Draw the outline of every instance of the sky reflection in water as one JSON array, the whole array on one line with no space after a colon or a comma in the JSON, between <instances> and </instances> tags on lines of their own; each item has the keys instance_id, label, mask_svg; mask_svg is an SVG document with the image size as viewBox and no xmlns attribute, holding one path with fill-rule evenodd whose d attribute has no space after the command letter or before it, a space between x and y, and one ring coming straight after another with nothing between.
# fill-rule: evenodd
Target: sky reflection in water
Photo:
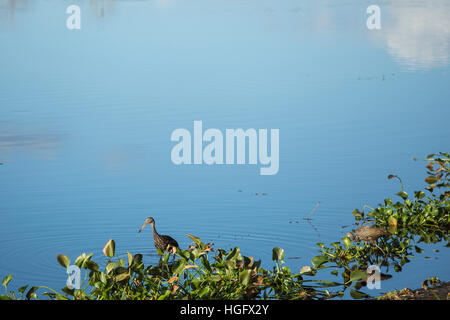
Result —
<instances>
[{"instance_id":1,"label":"sky reflection in water","mask_svg":"<svg viewBox=\"0 0 450 320\"><path fill-rule=\"evenodd\" d=\"M122 255L127 250L144 253L147 263L157 260L149 229L138 235L137 230L147 216L154 216L159 232L172 235L185 248L189 243L187 232L226 249L233 246L270 264L272 246L285 247L288 265L297 270L318 253L314 243L338 241L351 227L353 210L367 204L374 206L398 191L399 186L385 178L392 172L401 176L409 192L425 187L423 163L411 161L433 152L448 151L449 77L450 6L447 1L399 1L382 3L382 30L369 32L366 27L366 3L351 0L339 5L332 1L112 1L26 1L0 0L0 162L5 163L0 168L0 274L14 273L14 285L45 284L59 288L65 284L65 274L56 263L55 254L64 253L75 259L81 252L93 252L101 261L101 249L109 238L114 238ZM275 176L261 177L257 166L175 166L170 162L171 132L179 127L192 130L193 120L202 120L205 128L280 128L280 172ZM382 291L418 284L432 274L447 279L449 258L445 248L432 246L393 278L383 282ZM82 11L82 30L66 30L66 6L79 3ZM321 201L310 223L302 219Z\"/></svg>"}]
</instances>

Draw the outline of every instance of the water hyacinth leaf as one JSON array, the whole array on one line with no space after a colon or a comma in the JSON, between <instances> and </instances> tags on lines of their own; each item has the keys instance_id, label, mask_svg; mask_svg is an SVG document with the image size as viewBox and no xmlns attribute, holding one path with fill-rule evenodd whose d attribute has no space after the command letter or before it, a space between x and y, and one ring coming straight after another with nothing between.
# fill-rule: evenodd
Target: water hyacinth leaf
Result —
<instances>
[{"instance_id":1,"label":"water hyacinth leaf","mask_svg":"<svg viewBox=\"0 0 450 320\"><path fill-rule=\"evenodd\" d=\"M397 220L392 214L388 219L388 223L390 228L395 229L397 228Z\"/></svg>"},{"instance_id":2,"label":"water hyacinth leaf","mask_svg":"<svg viewBox=\"0 0 450 320\"><path fill-rule=\"evenodd\" d=\"M342 241L347 248L351 245L351 241L348 237L344 237L343 239L342 237Z\"/></svg>"},{"instance_id":3,"label":"water hyacinth leaf","mask_svg":"<svg viewBox=\"0 0 450 320\"><path fill-rule=\"evenodd\" d=\"M239 258L240 254L240 249L239 247L235 247L228 255L226 259L228 261L233 261Z\"/></svg>"},{"instance_id":4,"label":"water hyacinth leaf","mask_svg":"<svg viewBox=\"0 0 450 320\"><path fill-rule=\"evenodd\" d=\"M188 263L184 260L177 260L172 270L173 270L173 273L176 274L180 275L184 270L184 269L187 264Z\"/></svg>"},{"instance_id":5,"label":"water hyacinth leaf","mask_svg":"<svg viewBox=\"0 0 450 320\"><path fill-rule=\"evenodd\" d=\"M422 199L426 196L424 192L422 191L416 191L415 193L415 197L420 200L421 199Z\"/></svg>"},{"instance_id":6,"label":"water hyacinth leaf","mask_svg":"<svg viewBox=\"0 0 450 320\"><path fill-rule=\"evenodd\" d=\"M52 299L55 299L56 298L56 294L52 292L44 292L43 291L42 296L46 296Z\"/></svg>"},{"instance_id":7,"label":"water hyacinth leaf","mask_svg":"<svg viewBox=\"0 0 450 320\"><path fill-rule=\"evenodd\" d=\"M73 289L69 289L67 286L63 288L62 287L61 291L68 295L69 295L73 296L75 292L76 291L72 288Z\"/></svg>"},{"instance_id":8,"label":"water hyacinth leaf","mask_svg":"<svg viewBox=\"0 0 450 320\"><path fill-rule=\"evenodd\" d=\"M284 257L284 249L283 249L279 247L274 247L272 253L272 260L275 261L283 261Z\"/></svg>"},{"instance_id":9,"label":"water hyacinth leaf","mask_svg":"<svg viewBox=\"0 0 450 320\"><path fill-rule=\"evenodd\" d=\"M70 265L70 259L65 255L58 254L57 256L57 260L60 265L66 268Z\"/></svg>"},{"instance_id":10,"label":"water hyacinth leaf","mask_svg":"<svg viewBox=\"0 0 450 320\"><path fill-rule=\"evenodd\" d=\"M131 253L127 251L128 263L129 268L131 266L133 262L133 257Z\"/></svg>"},{"instance_id":11,"label":"water hyacinth leaf","mask_svg":"<svg viewBox=\"0 0 450 320\"><path fill-rule=\"evenodd\" d=\"M429 177L425 178L425 182L431 185L432 184L434 184L440 180L439 178L432 176L427 176Z\"/></svg>"},{"instance_id":12,"label":"water hyacinth leaf","mask_svg":"<svg viewBox=\"0 0 450 320\"><path fill-rule=\"evenodd\" d=\"M162 259L163 264L167 264L170 257L170 254L166 253L163 257L163 261Z\"/></svg>"},{"instance_id":13,"label":"water hyacinth leaf","mask_svg":"<svg viewBox=\"0 0 450 320\"><path fill-rule=\"evenodd\" d=\"M61 294L56 294L55 297L56 300L69 300L68 298Z\"/></svg>"},{"instance_id":14,"label":"water hyacinth leaf","mask_svg":"<svg viewBox=\"0 0 450 320\"><path fill-rule=\"evenodd\" d=\"M201 259L202 264L207 272L210 273L212 272L212 269L210 264L208 258L207 258L204 256L202 256Z\"/></svg>"},{"instance_id":15,"label":"water hyacinth leaf","mask_svg":"<svg viewBox=\"0 0 450 320\"><path fill-rule=\"evenodd\" d=\"M351 297L355 299L361 299L370 297L370 296L363 292L352 289L351 288L350 293Z\"/></svg>"},{"instance_id":16,"label":"water hyacinth leaf","mask_svg":"<svg viewBox=\"0 0 450 320\"><path fill-rule=\"evenodd\" d=\"M353 210L352 214L355 218L355 220L361 220L363 217L363 213L361 213L358 209L354 209L356 210Z\"/></svg>"},{"instance_id":17,"label":"water hyacinth leaf","mask_svg":"<svg viewBox=\"0 0 450 320\"><path fill-rule=\"evenodd\" d=\"M114 256L115 252L115 241L111 239L104 245L103 252L105 256L110 257Z\"/></svg>"},{"instance_id":18,"label":"water hyacinth leaf","mask_svg":"<svg viewBox=\"0 0 450 320\"><path fill-rule=\"evenodd\" d=\"M221 276L216 274L212 275L209 277L210 282L211 281L216 282L221 280Z\"/></svg>"},{"instance_id":19,"label":"water hyacinth leaf","mask_svg":"<svg viewBox=\"0 0 450 320\"><path fill-rule=\"evenodd\" d=\"M341 283L340 283L332 281L319 281L317 285L318 288L322 288L333 287L340 286L343 284Z\"/></svg>"},{"instance_id":20,"label":"water hyacinth leaf","mask_svg":"<svg viewBox=\"0 0 450 320\"><path fill-rule=\"evenodd\" d=\"M193 249L187 252L189 253L188 259L195 260L198 258L201 253L201 252L198 248L194 248L196 249Z\"/></svg>"},{"instance_id":21,"label":"water hyacinth leaf","mask_svg":"<svg viewBox=\"0 0 450 320\"><path fill-rule=\"evenodd\" d=\"M328 261L328 257L324 256L316 256L312 258L312 263L315 268L317 268L321 266L324 263Z\"/></svg>"},{"instance_id":22,"label":"water hyacinth leaf","mask_svg":"<svg viewBox=\"0 0 450 320\"><path fill-rule=\"evenodd\" d=\"M350 273L350 282L356 281L363 280L367 278L367 274L366 271L361 270L357 269Z\"/></svg>"},{"instance_id":23,"label":"water hyacinth leaf","mask_svg":"<svg viewBox=\"0 0 450 320\"><path fill-rule=\"evenodd\" d=\"M31 287L28 292L27 291L26 297L28 300L32 298L35 298L36 300L37 297L35 293L35 291L40 287L33 286L35 287Z\"/></svg>"},{"instance_id":24,"label":"water hyacinth leaf","mask_svg":"<svg viewBox=\"0 0 450 320\"><path fill-rule=\"evenodd\" d=\"M402 199L406 200L408 198L408 194L404 191L401 191L396 194L402 198Z\"/></svg>"},{"instance_id":25,"label":"water hyacinth leaf","mask_svg":"<svg viewBox=\"0 0 450 320\"><path fill-rule=\"evenodd\" d=\"M116 282L120 282L125 280L128 279L129 275L128 273L122 273L118 275L115 278Z\"/></svg>"},{"instance_id":26,"label":"water hyacinth leaf","mask_svg":"<svg viewBox=\"0 0 450 320\"><path fill-rule=\"evenodd\" d=\"M99 268L98 264L93 261L88 260L88 261L85 262L87 268L92 271L98 271L99 269Z\"/></svg>"},{"instance_id":27,"label":"water hyacinth leaf","mask_svg":"<svg viewBox=\"0 0 450 320\"><path fill-rule=\"evenodd\" d=\"M123 267L119 267L115 269L115 275L124 274L124 273L128 273L128 269Z\"/></svg>"},{"instance_id":28,"label":"water hyacinth leaf","mask_svg":"<svg viewBox=\"0 0 450 320\"><path fill-rule=\"evenodd\" d=\"M100 281L104 284L108 283L107 282L107 278L105 273L101 272L99 278Z\"/></svg>"},{"instance_id":29,"label":"water hyacinth leaf","mask_svg":"<svg viewBox=\"0 0 450 320\"><path fill-rule=\"evenodd\" d=\"M141 262L143 258L143 255L141 254L135 254L133 258L133 263L137 263L137 264Z\"/></svg>"},{"instance_id":30,"label":"water hyacinth leaf","mask_svg":"<svg viewBox=\"0 0 450 320\"><path fill-rule=\"evenodd\" d=\"M83 268L87 268L87 264L90 260L90 259L93 255L93 253L88 254L90 255L85 256L85 257L82 263L81 267Z\"/></svg>"},{"instance_id":31,"label":"water hyacinth leaf","mask_svg":"<svg viewBox=\"0 0 450 320\"><path fill-rule=\"evenodd\" d=\"M207 285L206 287L204 287L200 290L199 295L200 298L204 296L205 294L209 293L210 289Z\"/></svg>"},{"instance_id":32,"label":"water hyacinth leaf","mask_svg":"<svg viewBox=\"0 0 450 320\"><path fill-rule=\"evenodd\" d=\"M239 282L244 285L248 285L249 282L251 277L251 270L244 270L239 273Z\"/></svg>"},{"instance_id":33,"label":"water hyacinth leaf","mask_svg":"<svg viewBox=\"0 0 450 320\"><path fill-rule=\"evenodd\" d=\"M18 292L22 294L23 294L28 287L28 285L26 285L21 287L18 289Z\"/></svg>"},{"instance_id":34,"label":"water hyacinth leaf","mask_svg":"<svg viewBox=\"0 0 450 320\"><path fill-rule=\"evenodd\" d=\"M391 225L390 224L388 230L391 234L395 234L397 230L397 226Z\"/></svg>"},{"instance_id":35,"label":"water hyacinth leaf","mask_svg":"<svg viewBox=\"0 0 450 320\"><path fill-rule=\"evenodd\" d=\"M303 275L301 274L311 273L313 271L312 267L308 266L303 266L300 270L300 274Z\"/></svg>"},{"instance_id":36,"label":"water hyacinth leaf","mask_svg":"<svg viewBox=\"0 0 450 320\"><path fill-rule=\"evenodd\" d=\"M110 262L106 265L105 269L107 274L108 274L114 269L119 266L118 263L114 262Z\"/></svg>"},{"instance_id":37,"label":"water hyacinth leaf","mask_svg":"<svg viewBox=\"0 0 450 320\"><path fill-rule=\"evenodd\" d=\"M198 245L199 245L201 241L200 238L197 237L189 234L187 232L186 235Z\"/></svg>"},{"instance_id":38,"label":"water hyacinth leaf","mask_svg":"<svg viewBox=\"0 0 450 320\"><path fill-rule=\"evenodd\" d=\"M2 281L2 285L6 288L9 282L12 280L13 277L10 273L8 276L4 277Z\"/></svg>"},{"instance_id":39,"label":"water hyacinth leaf","mask_svg":"<svg viewBox=\"0 0 450 320\"><path fill-rule=\"evenodd\" d=\"M227 268L227 274L228 272L229 274L230 270L234 269L235 265L235 261L231 260L226 260L223 264L225 268L226 270Z\"/></svg>"},{"instance_id":40,"label":"water hyacinth leaf","mask_svg":"<svg viewBox=\"0 0 450 320\"><path fill-rule=\"evenodd\" d=\"M86 257L86 254L84 253L82 254L76 258L75 263L76 266L81 267L82 267L82 265Z\"/></svg>"}]
</instances>

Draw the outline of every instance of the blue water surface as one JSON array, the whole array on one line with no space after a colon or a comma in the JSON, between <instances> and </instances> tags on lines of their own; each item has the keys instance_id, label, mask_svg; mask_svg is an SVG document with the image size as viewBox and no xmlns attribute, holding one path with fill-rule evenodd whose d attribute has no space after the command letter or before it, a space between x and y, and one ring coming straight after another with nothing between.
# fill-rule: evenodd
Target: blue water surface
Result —
<instances>
[{"instance_id":1,"label":"blue water surface","mask_svg":"<svg viewBox=\"0 0 450 320\"><path fill-rule=\"evenodd\" d=\"M172 235L185 249L190 243L187 232L226 250L239 245L244 255L252 255L270 269L273 246L286 250L286 263L294 272L311 263L311 258L319 253L316 242L328 243L340 240L353 226L352 209L376 205L400 190L398 182L386 179L388 174L400 175L408 193L425 188L424 156L432 152L449 151L450 9L449 1L381 1L381 30L368 30L366 9L373 1L226 0L102 0L0 0L0 163L0 268L0 277L13 273L12 289L28 284L62 288L66 282L65 270L56 262L56 254L66 254L74 261L78 254L94 252L94 261L107 262L100 249L113 237L119 254L142 253L147 264L158 262L150 228L137 232L147 216L154 216L159 233ZM260 175L260 165L174 165L170 155L175 143L169 137L177 127L193 131L194 120L201 120L204 128L280 129L279 172L275 175ZM414 288L431 275L448 281L450 257L443 244L429 246L377 290L373 294L407 286ZM81 8L81 30L68 30L66 8L74 3ZM310 222L302 219L320 202Z\"/></svg>"}]
</instances>

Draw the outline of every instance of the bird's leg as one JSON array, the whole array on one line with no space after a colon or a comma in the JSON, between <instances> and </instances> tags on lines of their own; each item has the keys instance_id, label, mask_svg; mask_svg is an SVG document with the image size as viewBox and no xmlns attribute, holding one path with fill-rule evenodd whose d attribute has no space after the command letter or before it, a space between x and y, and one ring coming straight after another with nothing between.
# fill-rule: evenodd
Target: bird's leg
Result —
<instances>
[{"instance_id":1,"label":"bird's leg","mask_svg":"<svg viewBox=\"0 0 450 320\"><path fill-rule=\"evenodd\" d=\"M378 246L378 245L375 241L371 241L371 243L377 247L383 254L384 255L386 255L384 251L383 249L382 251L382 248Z\"/></svg>"},{"instance_id":2,"label":"bird's leg","mask_svg":"<svg viewBox=\"0 0 450 320\"><path fill-rule=\"evenodd\" d=\"M383 254L385 257L386 254L383 249L381 249L382 248L377 245L379 244L375 244L378 249L380 249L380 250Z\"/></svg>"}]
</instances>

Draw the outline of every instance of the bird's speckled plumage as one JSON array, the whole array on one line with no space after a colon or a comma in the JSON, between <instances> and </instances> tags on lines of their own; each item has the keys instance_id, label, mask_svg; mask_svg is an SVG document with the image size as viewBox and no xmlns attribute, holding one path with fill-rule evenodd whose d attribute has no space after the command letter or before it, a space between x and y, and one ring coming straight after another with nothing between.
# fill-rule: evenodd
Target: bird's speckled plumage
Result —
<instances>
[{"instance_id":1,"label":"bird's speckled plumage","mask_svg":"<svg viewBox=\"0 0 450 320\"><path fill-rule=\"evenodd\" d=\"M384 249L383 251L378 245L376 242L379 237L385 236L392 235L391 233L383 229L377 227L371 226L362 226L356 230L355 231L353 235L351 232L347 232L346 236L353 241L363 241L368 242L374 245L384 253Z\"/></svg>"},{"instance_id":2,"label":"bird's speckled plumage","mask_svg":"<svg viewBox=\"0 0 450 320\"><path fill-rule=\"evenodd\" d=\"M145 222L139 231L140 233L144 227L148 224L151 224L153 234L154 244L156 248L161 250L164 251L170 250L173 248L178 248L179 246L176 240L171 237L167 235L160 235L156 230L155 226L155 222L153 218L149 217L150 218L147 218Z\"/></svg>"},{"instance_id":3,"label":"bird's speckled plumage","mask_svg":"<svg viewBox=\"0 0 450 320\"><path fill-rule=\"evenodd\" d=\"M354 231L354 237L356 241L367 241L372 242L383 236L387 236L392 234L391 233L383 229L377 227L371 226L361 226L361 227ZM352 239L353 237L352 233L347 233L347 236L352 235L348 238Z\"/></svg>"}]
</instances>

